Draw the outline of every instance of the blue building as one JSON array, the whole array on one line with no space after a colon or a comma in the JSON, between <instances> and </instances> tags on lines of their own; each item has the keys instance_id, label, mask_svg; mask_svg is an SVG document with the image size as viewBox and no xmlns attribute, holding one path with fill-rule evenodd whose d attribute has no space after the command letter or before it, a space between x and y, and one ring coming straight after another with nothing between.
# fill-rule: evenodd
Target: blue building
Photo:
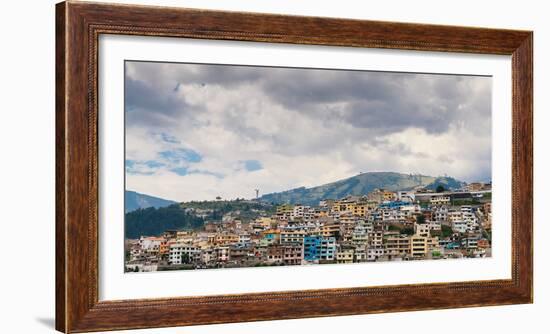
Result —
<instances>
[{"instance_id":1,"label":"blue building","mask_svg":"<svg viewBox=\"0 0 550 334\"><path fill-rule=\"evenodd\" d=\"M304 260L309 261L315 261L319 260L320 256L320 248L322 237L320 236L305 236L304 239Z\"/></svg>"},{"instance_id":2,"label":"blue building","mask_svg":"<svg viewBox=\"0 0 550 334\"><path fill-rule=\"evenodd\" d=\"M389 201L391 202L386 202L379 204L379 207L382 208L397 209L406 206L410 205L410 203L402 201Z\"/></svg>"}]
</instances>

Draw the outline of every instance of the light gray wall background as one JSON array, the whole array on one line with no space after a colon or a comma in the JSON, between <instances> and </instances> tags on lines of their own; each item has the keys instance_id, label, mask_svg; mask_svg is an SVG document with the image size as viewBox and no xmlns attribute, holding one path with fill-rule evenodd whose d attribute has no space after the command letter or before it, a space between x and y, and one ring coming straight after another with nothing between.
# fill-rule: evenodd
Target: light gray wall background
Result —
<instances>
[{"instance_id":1,"label":"light gray wall background","mask_svg":"<svg viewBox=\"0 0 550 334\"><path fill-rule=\"evenodd\" d=\"M4 2L0 11L2 49L0 57L0 248L2 256L0 262L0 333L53 333L54 301L54 44L54 0L29 0ZM341 333L345 331L377 333L381 331L414 333L437 332L451 333L482 332L490 333L547 332L547 318L550 307L550 277L548 243L550 228L547 208L550 163L545 143L550 142L549 120L550 98L550 26L545 2L532 0L514 1L418 1L397 0L375 1L268 0L258 1L232 0L147 1L129 0L134 3L246 11L355 18L535 30L535 286L535 305L522 305L310 319L133 331L125 333L294 333Z\"/></svg>"}]
</instances>

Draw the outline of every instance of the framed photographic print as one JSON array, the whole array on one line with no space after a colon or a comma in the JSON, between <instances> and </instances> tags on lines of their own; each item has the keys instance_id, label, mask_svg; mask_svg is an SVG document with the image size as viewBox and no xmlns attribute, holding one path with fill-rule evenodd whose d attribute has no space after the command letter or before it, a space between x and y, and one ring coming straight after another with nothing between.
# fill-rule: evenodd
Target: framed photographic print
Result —
<instances>
[{"instance_id":1,"label":"framed photographic print","mask_svg":"<svg viewBox=\"0 0 550 334\"><path fill-rule=\"evenodd\" d=\"M65 1L56 6L56 329L65 332L77 332L465 307L532 303L532 31L523 31L169 8Z\"/></svg>"}]
</instances>

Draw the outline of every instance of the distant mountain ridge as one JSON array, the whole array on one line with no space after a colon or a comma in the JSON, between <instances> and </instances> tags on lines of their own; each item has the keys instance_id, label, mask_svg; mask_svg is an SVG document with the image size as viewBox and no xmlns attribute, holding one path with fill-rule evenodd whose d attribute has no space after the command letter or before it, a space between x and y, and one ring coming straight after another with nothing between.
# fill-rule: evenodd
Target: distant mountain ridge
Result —
<instances>
[{"instance_id":1,"label":"distant mountain ridge","mask_svg":"<svg viewBox=\"0 0 550 334\"><path fill-rule=\"evenodd\" d=\"M125 190L125 213L127 213L141 208L142 209L151 207L158 208L165 207L176 203L176 202L148 195L143 194L133 191Z\"/></svg>"},{"instance_id":2,"label":"distant mountain ridge","mask_svg":"<svg viewBox=\"0 0 550 334\"><path fill-rule=\"evenodd\" d=\"M261 196L260 200L272 203L279 204L287 203L292 204L317 205L321 199L337 199L345 197L349 195L363 195L372 191L377 188L386 189L391 191L404 190L410 190L419 186L434 190L440 185L447 189L457 189L462 187L465 183L448 176L442 177L437 177L414 174L407 174L392 172L368 172L334 182L314 187L308 188L302 187L276 193L272 193Z\"/></svg>"}]
</instances>

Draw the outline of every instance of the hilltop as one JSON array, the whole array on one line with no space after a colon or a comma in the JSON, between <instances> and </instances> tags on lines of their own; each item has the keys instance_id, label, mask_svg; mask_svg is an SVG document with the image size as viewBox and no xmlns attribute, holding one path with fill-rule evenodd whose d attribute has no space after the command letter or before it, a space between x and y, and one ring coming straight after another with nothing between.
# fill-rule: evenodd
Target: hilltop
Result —
<instances>
[{"instance_id":1,"label":"hilltop","mask_svg":"<svg viewBox=\"0 0 550 334\"><path fill-rule=\"evenodd\" d=\"M266 202L277 204L287 203L292 204L317 205L321 199L336 199L345 197L349 195L364 195L378 188L392 191L413 189L420 186L435 190L438 185L442 185L445 189L459 189L464 183L451 177L437 177L414 174L407 174L392 172L368 172L334 182L310 188L302 187L280 192L263 195L260 199Z\"/></svg>"}]
</instances>

